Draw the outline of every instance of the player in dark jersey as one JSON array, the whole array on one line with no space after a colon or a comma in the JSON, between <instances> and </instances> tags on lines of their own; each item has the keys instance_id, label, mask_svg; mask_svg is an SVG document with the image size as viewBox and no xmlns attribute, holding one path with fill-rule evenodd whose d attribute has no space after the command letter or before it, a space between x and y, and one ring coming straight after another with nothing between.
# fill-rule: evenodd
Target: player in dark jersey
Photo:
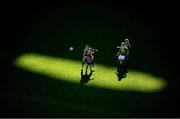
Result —
<instances>
[{"instance_id":1,"label":"player in dark jersey","mask_svg":"<svg viewBox=\"0 0 180 119\"><path fill-rule=\"evenodd\" d=\"M85 62L87 64L86 67L87 65L86 69L87 69L89 65L90 68L91 73L93 71L92 68L93 66L94 68L94 56L93 55L94 51L99 51L96 49L91 48L88 44L85 46L85 48L83 52L83 57L81 71L83 69Z\"/></svg>"}]
</instances>

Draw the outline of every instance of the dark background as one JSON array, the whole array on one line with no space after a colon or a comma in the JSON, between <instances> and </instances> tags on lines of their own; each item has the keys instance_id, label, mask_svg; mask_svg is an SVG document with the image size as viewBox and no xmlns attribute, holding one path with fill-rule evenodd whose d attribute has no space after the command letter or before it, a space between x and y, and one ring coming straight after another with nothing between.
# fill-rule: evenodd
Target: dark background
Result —
<instances>
[{"instance_id":1,"label":"dark background","mask_svg":"<svg viewBox=\"0 0 180 119\"><path fill-rule=\"evenodd\" d=\"M1 83L2 109L1 113L2 117L180 117L177 111L179 90L179 81L177 77L177 59L178 55L177 50L178 38L176 38L177 17L178 13L177 4L172 2L139 1L139 2L126 1L122 2L110 1L72 1L49 2L31 2L33 1L4 3L2 9L2 30L3 32L1 40L1 57L2 81ZM15 58L24 53L30 52L59 57L63 57L81 60L81 54L86 43L87 43L100 50L96 55L96 63L100 63L106 65L115 66L115 59L116 47L124 38L129 38L132 46L130 60L130 69L151 73L156 76L164 77L168 83L168 87L162 92L155 94L142 94L127 92L117 92L81 87L63 82L59 82L53 81L48 78L19 69L11 64ZM90 96L99 97L98 90L103 95L108 97L100 107L107 109L109 113L105 112L100 113L82 112L75 109L63 108L63 106L56 107L48 103L48 100L53 99L57 101L60 98L62 102L68 100L65 93L72 90L64 88L67 86L77 89L73 92L74 101L70 103L77 103L75 96L85 93L82 99L87 98L94 99ZM38 95L45 100L42 104L37 104L34 101L25 99L34 95ZM120 107L124 107L123 111L110 102L114 101L113 96L116 96L117 100L121 100ZM67 53L69 46L74 46L76 50L72 55ZM57 89L63 90L59 96L55 93ZM139 106L134 103L140 102ZM87 92L90 92L91 96L88 95ZM134 99L128 99L134 96ZM91 103L94 101L86 101ZM107 105L111 105L109 109ZM56 95L55 97L51 95ZM44 88L49 87L48 89ZM28 95L27 97L23 96Z\"/></svg>"}]
</instances>

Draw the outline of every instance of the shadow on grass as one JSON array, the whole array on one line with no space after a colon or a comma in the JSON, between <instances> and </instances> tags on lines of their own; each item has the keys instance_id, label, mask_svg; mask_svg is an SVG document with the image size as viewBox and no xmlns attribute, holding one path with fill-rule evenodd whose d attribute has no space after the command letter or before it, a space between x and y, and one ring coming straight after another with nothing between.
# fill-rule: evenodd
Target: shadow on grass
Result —
<instances>
[{"instance_id":1,"label":"shadow on grass","mask_svg":"<svg viewBox=\"0 0 180 119\"><path fill-rule=\"evenodd\" d=\"M127 76L128 70L128 61L126 61L121 64L121 65L117 62L116 66L117 64L116 68L117 66L117 72L114 73L117 75L118 79L118 81L120 81Z\"/></svg>"},{"instance_id":2,"label":"shadow on grass","mask_svg":"<svg viewBox=\"0 0 180 119\"><path fill-rule=\"evenodd\" d=\"M93 72L91 72L88 74L86 69L85 75L84 73L83 75L83 70L81 70L81 78L80 82L82 85L86 83L90 80L92 80L90 78Z\"/></svg>"},{"instance_id":3,"label":"shadow on grass","mask_svg":"<svg viewBox=\"0 0 180 119\"><path fill-rule=\"evenodd\" d=\"M11 66L9 72L8 78L0 85L4 85L1 91L1 104L3 109L1 112L1 117L169 117L176 116L174 111L172 108L174 105L165 99L168 97L164 91L155 93L141 93L103 89L92 87L85 86L80 84L69 83L61 80L54 79L44 76L36 74Z\"/></svg>"}]
</instances>

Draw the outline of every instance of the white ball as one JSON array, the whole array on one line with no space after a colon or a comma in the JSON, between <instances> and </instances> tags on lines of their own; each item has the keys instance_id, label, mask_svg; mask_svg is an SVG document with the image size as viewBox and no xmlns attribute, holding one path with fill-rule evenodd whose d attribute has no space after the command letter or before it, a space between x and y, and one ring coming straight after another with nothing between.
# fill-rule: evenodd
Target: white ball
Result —
<instances>
[{"instance_id":1,"label":"white ball","mask_svg":"<svg viewBox=\"0 0 180 119\"><path fill-rule=\"evenodd\" d=\"M70 47L70 51L73 51L75 49L72 47Z\"/></svg>"}]
</instances>

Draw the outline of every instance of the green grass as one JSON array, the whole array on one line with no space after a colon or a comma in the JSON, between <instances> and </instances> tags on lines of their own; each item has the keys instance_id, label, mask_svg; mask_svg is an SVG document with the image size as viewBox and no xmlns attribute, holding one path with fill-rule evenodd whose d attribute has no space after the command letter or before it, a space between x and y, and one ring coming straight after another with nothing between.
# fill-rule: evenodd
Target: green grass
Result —
<instances>
[{"instance_id":1,"label":"green grass","mask_svg":"<svg viewBox=\"0 0 180 119\"><path fill-rule=\"evenodd\" d=\"M116 80L119 78L115 75L116 67L111 67L99 64L95 64L95 72L90 79L94 79L85 84L85 86L102 88L106 89L115 90L132 91L139 92L146 92L144 93L157 92L163 90L166 86L167 85L164 79L160 77L156 77L150 74L143 72L136 71L130 70L127 75L127 77L120 81ZM81 61L74 60L70 59L61 58L53 57L37 54L29 53L20 56L14 61L15 65L26 70L41 74L58 80L63 80L68 82L73 83L79 84L81 77L80 73Z\"/></svg>"}]
</instances>

